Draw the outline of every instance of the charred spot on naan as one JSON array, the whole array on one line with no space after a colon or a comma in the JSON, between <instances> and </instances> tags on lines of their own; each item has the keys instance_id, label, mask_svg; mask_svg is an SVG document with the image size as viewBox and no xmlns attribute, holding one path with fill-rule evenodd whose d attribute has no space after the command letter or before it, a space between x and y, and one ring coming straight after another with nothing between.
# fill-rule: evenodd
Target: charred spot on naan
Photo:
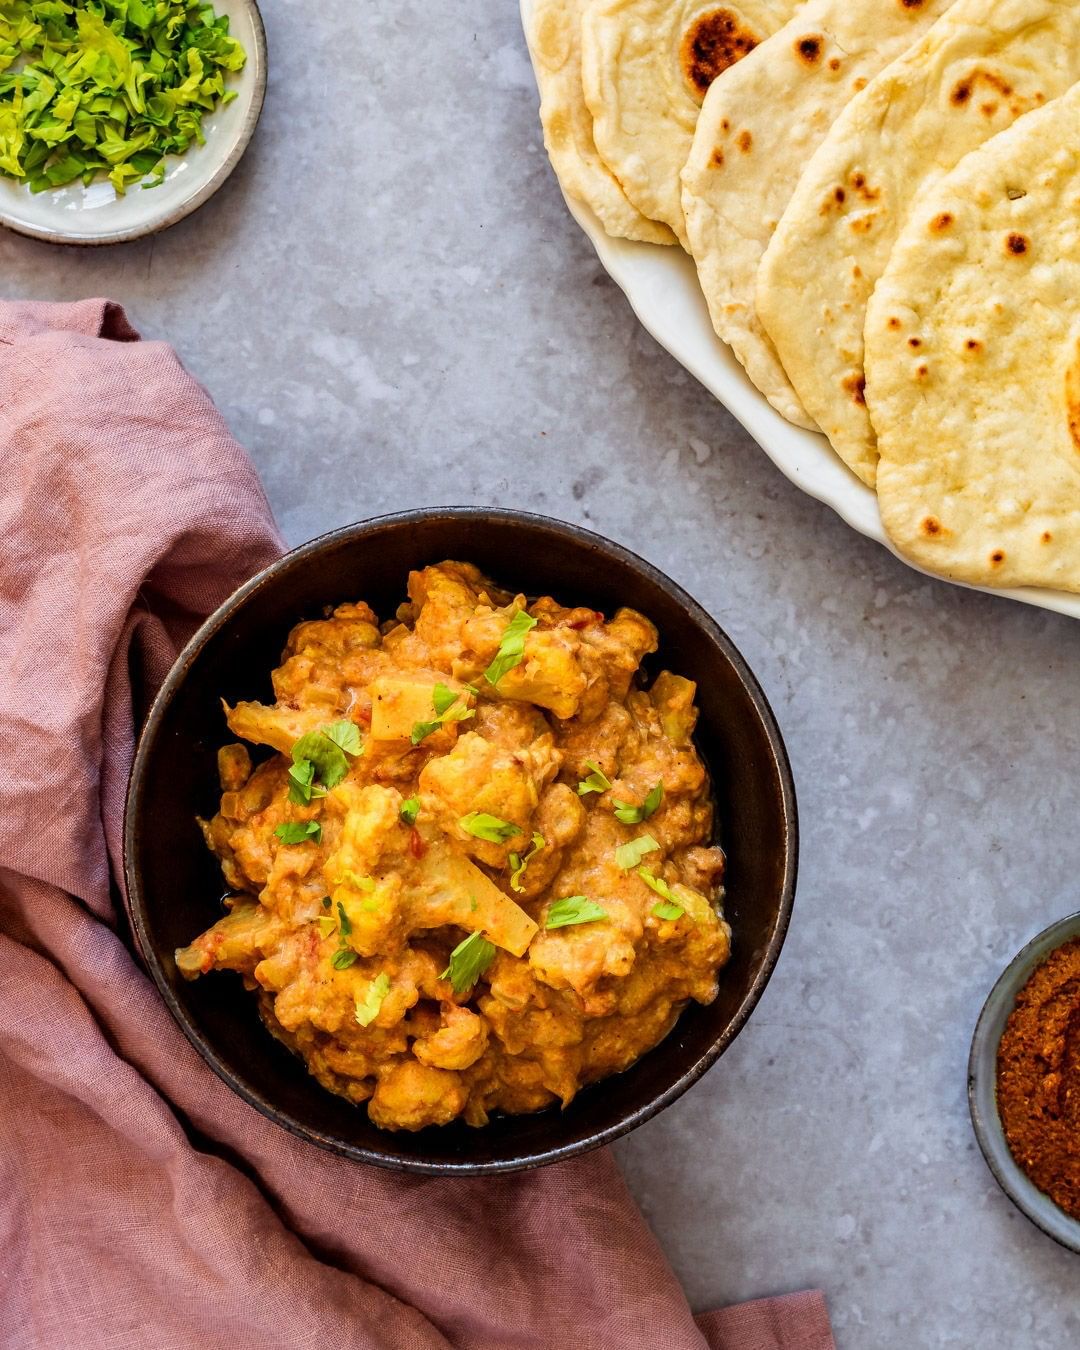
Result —
<instances>
[{"instance_id":1,"label":"charred spot on naan","mask_svg":"<svg viewBox=\"0 0 1080 1350\"><path fill-rule=\"evenodd\" d=\"M929 224L929 229L932 234L942 234L948 231L954 223L954 218L952 214L948 212L941 212L932 219Z\"/></svg>"},{"instance_id":2,"label":"charred spot on naan","mask_svg":"<svg viewBox=\"0 0 1080 1350\"><path fill-rule=\"evenodd\" d=\"M1020 94L1009 81L995 72L977 66L954 85L950 93L950 101L955 108L964 109L970 105L980 84L992 92L989 99L978 104L980 112L989 119L997 114L1003 100L1013 120L1046 100L1041 90L1028 94Z\"/></svg>"},{"instance_id":3,"label":"charred spot on naan","mask_svg":"<svg viewBox=\"0 0 1080 1350\"><path fill-rule=\"evenodd\" d=\"M936 516L928 515L920 522L919 531L922 536L928 539L944 539L952 534Z\"/></svg>"},{"instance_id":4,"label":"charred spot on naan","mask_svg":"<svg viewBox=\"0 0 1080 1350\"><path fill-rule=\"evenodd\" d=\"M1065 403L1067 422L1074 449L1080 452L1080 342L1078 342L1074 358L1066 370L1065 377Z\"/></svg>"},{"instance_id":5,"label":"charred spot on naan","mask_svg":"<svg viewBox=\"0 0 1080 1350\"><path fill-rule=\"evenodd\" d=\"M1006 250L1011 256L1022 257L1029 253L1031 245L1030 238L1018 232L1010 232L1007 236L1005 243Z\"/></svg>"},{"instance_id":6,"label":"charred spot on naan","mask_svg":"<svg viewBox=\"0 0 1080 1350\"><path fill-rule=\"evenodd\" d=\"M794 49L797 56L803 63L812 68L820 64L822 59L825 39L820 35L807 35L797 40L794 45Z\"/></svg>"},{"instance_id":7,"label":"charred spot on naan","mask_svg":"<svg viewBox=\"0 0 1080 1350\"><path fill-rule=\"evenodd\" d=\"M729 9L720 8L701 15L685 34L681 46L681 67L688 86L698 98L703 99L713 81L726 70L752 51L761 42L761 37L747 28L739 16Z\"/></svg>"},{"instance_id":8,"label":"charred spot on naan","mask_svg":"<svg viewBox=\"0 0 1080 1350\"><path fill-rule=\"evenodd\" d=\"M854 403L862 407L866 406L865 390L866 380L864 373L859 372L846 376L842 381L842 387Z\"/></svg>"}]
</instances>

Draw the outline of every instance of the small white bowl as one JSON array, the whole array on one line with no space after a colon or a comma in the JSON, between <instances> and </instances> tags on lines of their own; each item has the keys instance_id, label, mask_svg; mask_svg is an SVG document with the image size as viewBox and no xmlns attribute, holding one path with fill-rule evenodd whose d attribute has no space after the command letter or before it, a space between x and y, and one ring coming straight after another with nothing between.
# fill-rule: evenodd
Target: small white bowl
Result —
<instances>
[{"instance_id":1,"label":"small white bowl","mask_svg":"<svg viewBox=\"0 0 1080 1350\"><path fill-rule=\"evenodd\" d=\"M1064 1212L1032 1182L1013 1157L1008 1145L997 1106L997 1054L1006 1023L1020 992L1037 966L1061 945L1080 936L1080 912L1057 921L1032 939L1002 973L986 1001L975 1030L969 1064L968 1089L970 1111L975 1133L986 1162L1004 1192L1030 1221L1061 1245L1080 1254L1080 1221Z\"/></svg>"},{"instance_id":2,"label":"small white bowl","mask_svg":"<svg viewBox=\"0 0 1080 1350\"><path fill-rule=\"evenodd\" d=\"M20 234L53 243L76 245L100 245L127 241L158 232L189 215L213 195L235 168L252 136L264 102L267 74L266 38L257 0L215 0L215 12L229 15L231 33L240 40L248 57L243 71L229 79L225 87L236 90L238 98L204 117L205 145L193 145L184 155L167 157L165 181L156 188L144 190L137 184L130 185L125 196L118 196L106 177L87 187L79 183L34 195L26 186L8 178L0 178L0 224Z\"/></svg>"}]
</instances>

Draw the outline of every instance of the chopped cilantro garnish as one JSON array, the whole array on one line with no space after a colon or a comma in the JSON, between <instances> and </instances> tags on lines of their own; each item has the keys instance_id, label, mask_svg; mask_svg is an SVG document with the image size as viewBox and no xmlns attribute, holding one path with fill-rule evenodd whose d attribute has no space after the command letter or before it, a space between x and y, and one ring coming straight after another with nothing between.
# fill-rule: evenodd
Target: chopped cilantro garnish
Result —
<instances>
[{"instance_id":1,"label":"chopped cilantro garnish","mask_svg":"<svg viewBox=\"0 0 1080 1350\"><path fill-rule=\"evenodd\" d=\"M390 989L390 979L384 971L378 975L371 983L363 999L357 998L355 1004L355 1019L360 1026L366 1027L377 1017L383 1002Z\"/></svg>"},{"instance_id":2,"label":"chopped cilantro garnish","mask_svg":"<svg viewBox=\"0 0 1080 1350\"><path fill-rule=\"evenodd\" d=\"M343 905L339 900L337 907L340 924L340 930L343 937L348 937L352 931L352 925Z\"/></svg>"},{"instance_id":3,"label":"chopped cilantro garnish","mask_svg":"<svg viewBox=\"0 0 1080 1350\"><path fill-rule=\"evenodd\" d=\"M460 819L459 824L466 832L480 839L495 843L503 843L513 836L522 833L518 826L485 812L472 812Z\"/></svg>"},{"instance_id":4,"label":"chopped cilantro garnish","mask_svg":"<svg viewBox=\"0 0 1080 1350\"><path fill-rule=\"evenodd\" d=\"M564 897L549 907L544 923L545 930L557 929L566 926L588 923L607 917L607 912L599 905L582 895Z\"/></svg>"},{"instance_id":5,"label":"chopped cilantro garnish","mask_svg":"<svg viewBox=\"0 0 1080 1350\"><path fill-rule=\"evenodd\" d=\"M651 912L658 917L665 919L678 919L685 911L685 907L681 904L669 885L663 878L658 877L643 867L638 867L637 872L638 876L657 894L662 897L662 902L654 906Z\"/></svg>"},{"instance_id":6,"label":"chopped cilantro garnish","mask_svg":"<svg viewBox=\"0 0 1080 1350\"><path fill-rule=\"evenodd\" d=\"M330 909L332 906L331 896L327 895L322 898L322 907L325 909Z\"/></svg>"},{"instance_id":7,"label":"chopped cilantro garnish","mask_svg":"<svg viewBox=\"0 0 1080 1350\"><path fill-rule=\"evenodd\" d=\"M358 727L351 720L343 719L328 726L323 729L323 734L346 753L353 756L359 755L362 747L361 735Z\"/></svg>"},{"instance_id":8,"label":"chopped cilantro garnish","mask_svg":"<svg viewBox=\"0 0 1080 1350\"><path fill-rule=\"evenodd\" d=\"M334 968L339 970L343 970L348 968L354 964L358 958L357 953L350 948L342 946L335 952L331 958L331 963Z\"/></svg>"},{"instance_id":9,"label":"chopped cilantro garnish","mask_svg":"<svg viewBox=\"0 0 1080 1350\"><path fill-rule=\"evenodd\" d=\"M410 738L413 745L417 745L448 722L459 722L475 717L475 710L459 699L460 695L443 683L439 683L434 688L432 698L432 706L437 718L427 721L421 721L414 724Z\"/></svg>"},{"instance_id":10,"label":"chopped cilantro garnish","mask_svg":"<svg viewBox=\"0 0 1080 1350\"><path fill-rule=\"evenodd\" d=\"M651 835L645 834L615 849L615 859L618 866L625 871L638 866L644 856L659 849L659 845Z\"/></svg>"},{"instance_id":11,"label":"chopped cilantro garnish","mask_svg":"<svg viewBox=\"0 0 1080 1350\"><path fill-rule=\"evenodd\" d=\"M417 746L427 737L442 727L442 719L431 720L431 721L414 723L410 738L412 746Z\"/></svg>"},{"instance_id":12,"label":"chopped cilantro garnish","mask_svg":"<svg viewBox=\"0 0 1080 1350\"><path fill-rule=\"evenodd\" d=\"M441 718L457 700L459 695L442 682L435 686L433 693L432 704L435 712Z\"/></svg>"},{"instance_id":13,"label":"chopped cilantro garnish","mask_svg":"<svg viewBox=\"0 0 1080 1350\"><path fill-rule=\"evenodd\" d=\"M593 792L599 793L609 790L611 786L611 782L596 763L591 760L586 760L585 764L591 771L587 777L578 783L577 790L579 796L583 796Z\"/></svg>"},{"instance_id":14,"label":"chopped cilantro garnish","mask_svg":"<svg viewBox=\"0 0 1080 1350\"><path fill-rule=\"evenodd\" d=\"M317 923L321 936L325 938L331 935L337 929L337 924L334 918L328 915L324 915L317 918Z\"/></svg>"},{"instance_id":15,"label":"chopped cilantro garnish","mask_svg":"<svg viewBox=\"0 0 1080 1350\"><path fill-rule=\"evenodd\" d=\"M494 687L512 669L521 663L524 658L524 645L526 636L538 622L523 609L517 611L504 631L496 656L484 673L485 679Z\"/></svg>"},{"instance_id":16,"label":"chopped cilantro garnish","mask_svg":"<svg viewBox=\"0 0 1080 1350\"><path fill-rule=\"evenodd\" d=\"M440 974L440 979L449 979L455 992L461 994L472 988L481 974L491 965L496 953L496 947L479 932L474 932L455 947L450 956L448 967Z\"/></svg>"},{"instance_id":17,"label":"chopped cilantro garnish","mask_svg":"<svg viewBox=\"0 0 1080 1350\"><path fill-rule=\"evenodd\" d=\"M301 759L291 766L288 772L289 783L288 800L296 804L308 805L314 797L325 796L325 791L314 784L315 765L309 759Z\"/></svg>"},{"instance_id":18,"label":"chopped cilantro garnish","mask_svg":"<svg viewBox=\"0 0 1080 1350\"><path fill-rule=\"evenodd\" d=\"M291 753L295 766L307 760L313 766L314 774L325 788L331 789L343 780L348 772L348 763L343 749L321 731L306 733L293 745Z\"/></svg>"},{"instance_id":19,"label":"chopped cilantro garnish","mask_svg":"<svg viewBox=\"0 0 1080 1350\"><path fill-rule=\"evenodd\" d=\"M532 846L528 852L523 855L512 851L508 856L508 861L511 869L510 884L512 890L518 893L522 892L524 888L522 879L530 861L536 854L545 847L544 837L536 831L532 836Z\"/></svg>"},{"instance_id":20,"label":"chopped cilantro garnish","mask_svg":"<svg viewBox=\"0 0 1080 1350\"><path fill-rule=\"evenodd\" d=\"M399 810L399 816L402 822L410 826L414 825L418 815L420 804L420 800L418 795L412 795L403 801Z\"/></svg>"},{"instance_id":21,"label":"chopped cilantro garnish","mask_svg":"<svg viewBox=\"0 0 1080 1350\"><path fill-rule=\"evenodd\" d=\"M120 195L135 181L152 188L165 180L165 155L182 154L194 143L204 143L203 116L237 97L225 88L225 74L241 70L246 58L241 44L229 34L229 19L196 0L110 0L102 5L60 0L6 0L0 7L0 174L27 183L35 193L81 179L85 185L106 174Z\"/></svg>"},{"instance_id":22,"label":"chopped cilantro garnish","mask_svg":"<svg viewBox=\"0 0 1080 1350\"><path fill-rule=\"evenodd\" d=\"M298 844L310 840L317 843L321 841L321 824L315 820L305 822L287 822L280 825L274 831L276 837L286 844Z\"/></svg>"},{"instance_id":23,"label":"chopped cilantro garnish","mask_svg":"<svg viewBox=\"0 0 1080 1350\"><path fill-rule=\"evenodd\" d=\"M663 782L658 782L650 791L641 806L635 806L615 799L614 804L616 818L624 824L631 825L640 823L653 815L663 800Z\"/></svg>"}]
</instances>

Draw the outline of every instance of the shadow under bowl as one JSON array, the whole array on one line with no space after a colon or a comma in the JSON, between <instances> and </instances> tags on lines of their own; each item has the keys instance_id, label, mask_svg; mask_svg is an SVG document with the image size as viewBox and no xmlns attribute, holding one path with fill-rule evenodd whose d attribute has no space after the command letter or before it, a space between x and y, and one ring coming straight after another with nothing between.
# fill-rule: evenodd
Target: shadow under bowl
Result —
<instances>
[{"instance_id":1,"label":"shadow under bowl","mask_svg":"<svg viewBox=\"0 0 1080 1350\"><path fill-rule=\"evenodd\" d=\"M1004 970L988 996L976 1025L969 1061L968 1084L969 1107L976 1137L990 1170L1005 1194L1034 1225L1067 1249L1080 1253L1080 1221L1067 1214L1033 1183L1014 1158L1007 1142L997 1104L997 1058L1001 1038L1017 997L1036 968L1061 945L1080 936L1080 912L1056 921L1031 940Z\"/></svg>"},{"instance_id":2,"label":"shadow under bowl","mask_svg":"<svg viewBox=\"0 0 1080 1350\"><path fill-rule=\"evenodd\" d=\"M716 623L678 586L630 551L572 525L525 513L460 507L407 512L341 528L286 555L243 586L207 620L182 652L152 705L142 732L129 785L125 825L125 877L138 940L151 974L186 1036L225 1082L262 1113L304 1139L359 1161L419 1173L457 1174L509 1172L562 1160L609 1142L655 1115L693 1084L731 1044L762 994L783 945L794 898L797 861L797 811L789 763L774 716L746 663ZM640 610L659 627L660 650L644 664L651 679L663 666L696 681L701 715L695 739L713 777L719 837L728 854L725 912L733 930L733 951L712 1006L689 1005L665 1040L624 1072L583 1090L567 1109L495 1118L481 1130L456 1123L411 1134L375 1129L364 1110L321 1088L299 1060L265 1032L252 997L229 973L186 982L172 955L220 916L223 882L218 863L203 845L195 817L212 815L217 805L216 749L229 739L220 700L271 699L270 678L292 626L344 601L365 599L381 617L392 616L405 596L408 571L448 559L473 562L502 586L612 613L622 605Z\"/></svg>"}]
</instances>

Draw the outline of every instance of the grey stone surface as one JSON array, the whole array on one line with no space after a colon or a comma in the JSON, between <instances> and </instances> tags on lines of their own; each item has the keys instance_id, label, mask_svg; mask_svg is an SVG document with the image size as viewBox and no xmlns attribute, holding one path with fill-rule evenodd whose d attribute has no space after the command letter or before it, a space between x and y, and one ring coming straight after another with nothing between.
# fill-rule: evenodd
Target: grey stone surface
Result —
<instances>
[{"instance_id":1,"label":"grey stone surface","mask_svg":"<svg viewBox=\"0 0 1080 1350\"><path fill-rule=\"evenodd\" d=\"M998 1192L975 1148L965 1108L965 1058L978 1007L999 969L1029 935L1077 904L1080 836L1071 819L1080 728L1074 701L1080 630L1072 621L921 578L794 489L716 403L642 332L564 209L541 151L532 81L512 0L463 0L445 7L348 0L270 0L271 83L265 119L235 179L202 212L151 242L88 253L0 237L0 268L7 293L53 299L106 293L125 303L143 333L173 341L252 452L291 543L362 516L417 504L492 503L529 507L581 522L640 551L700 597L739 643L770 694L791 748L802 808L804 852L794 925L775 978L752 1021L722 1063L683 1100L618 1148L629 1181L696 1307L817 1284L827 1290L841 1350L920 1347L1062 1347L1080 1344L1079 1261L1031 1228Z\"/></svg>"}]
</instances>

